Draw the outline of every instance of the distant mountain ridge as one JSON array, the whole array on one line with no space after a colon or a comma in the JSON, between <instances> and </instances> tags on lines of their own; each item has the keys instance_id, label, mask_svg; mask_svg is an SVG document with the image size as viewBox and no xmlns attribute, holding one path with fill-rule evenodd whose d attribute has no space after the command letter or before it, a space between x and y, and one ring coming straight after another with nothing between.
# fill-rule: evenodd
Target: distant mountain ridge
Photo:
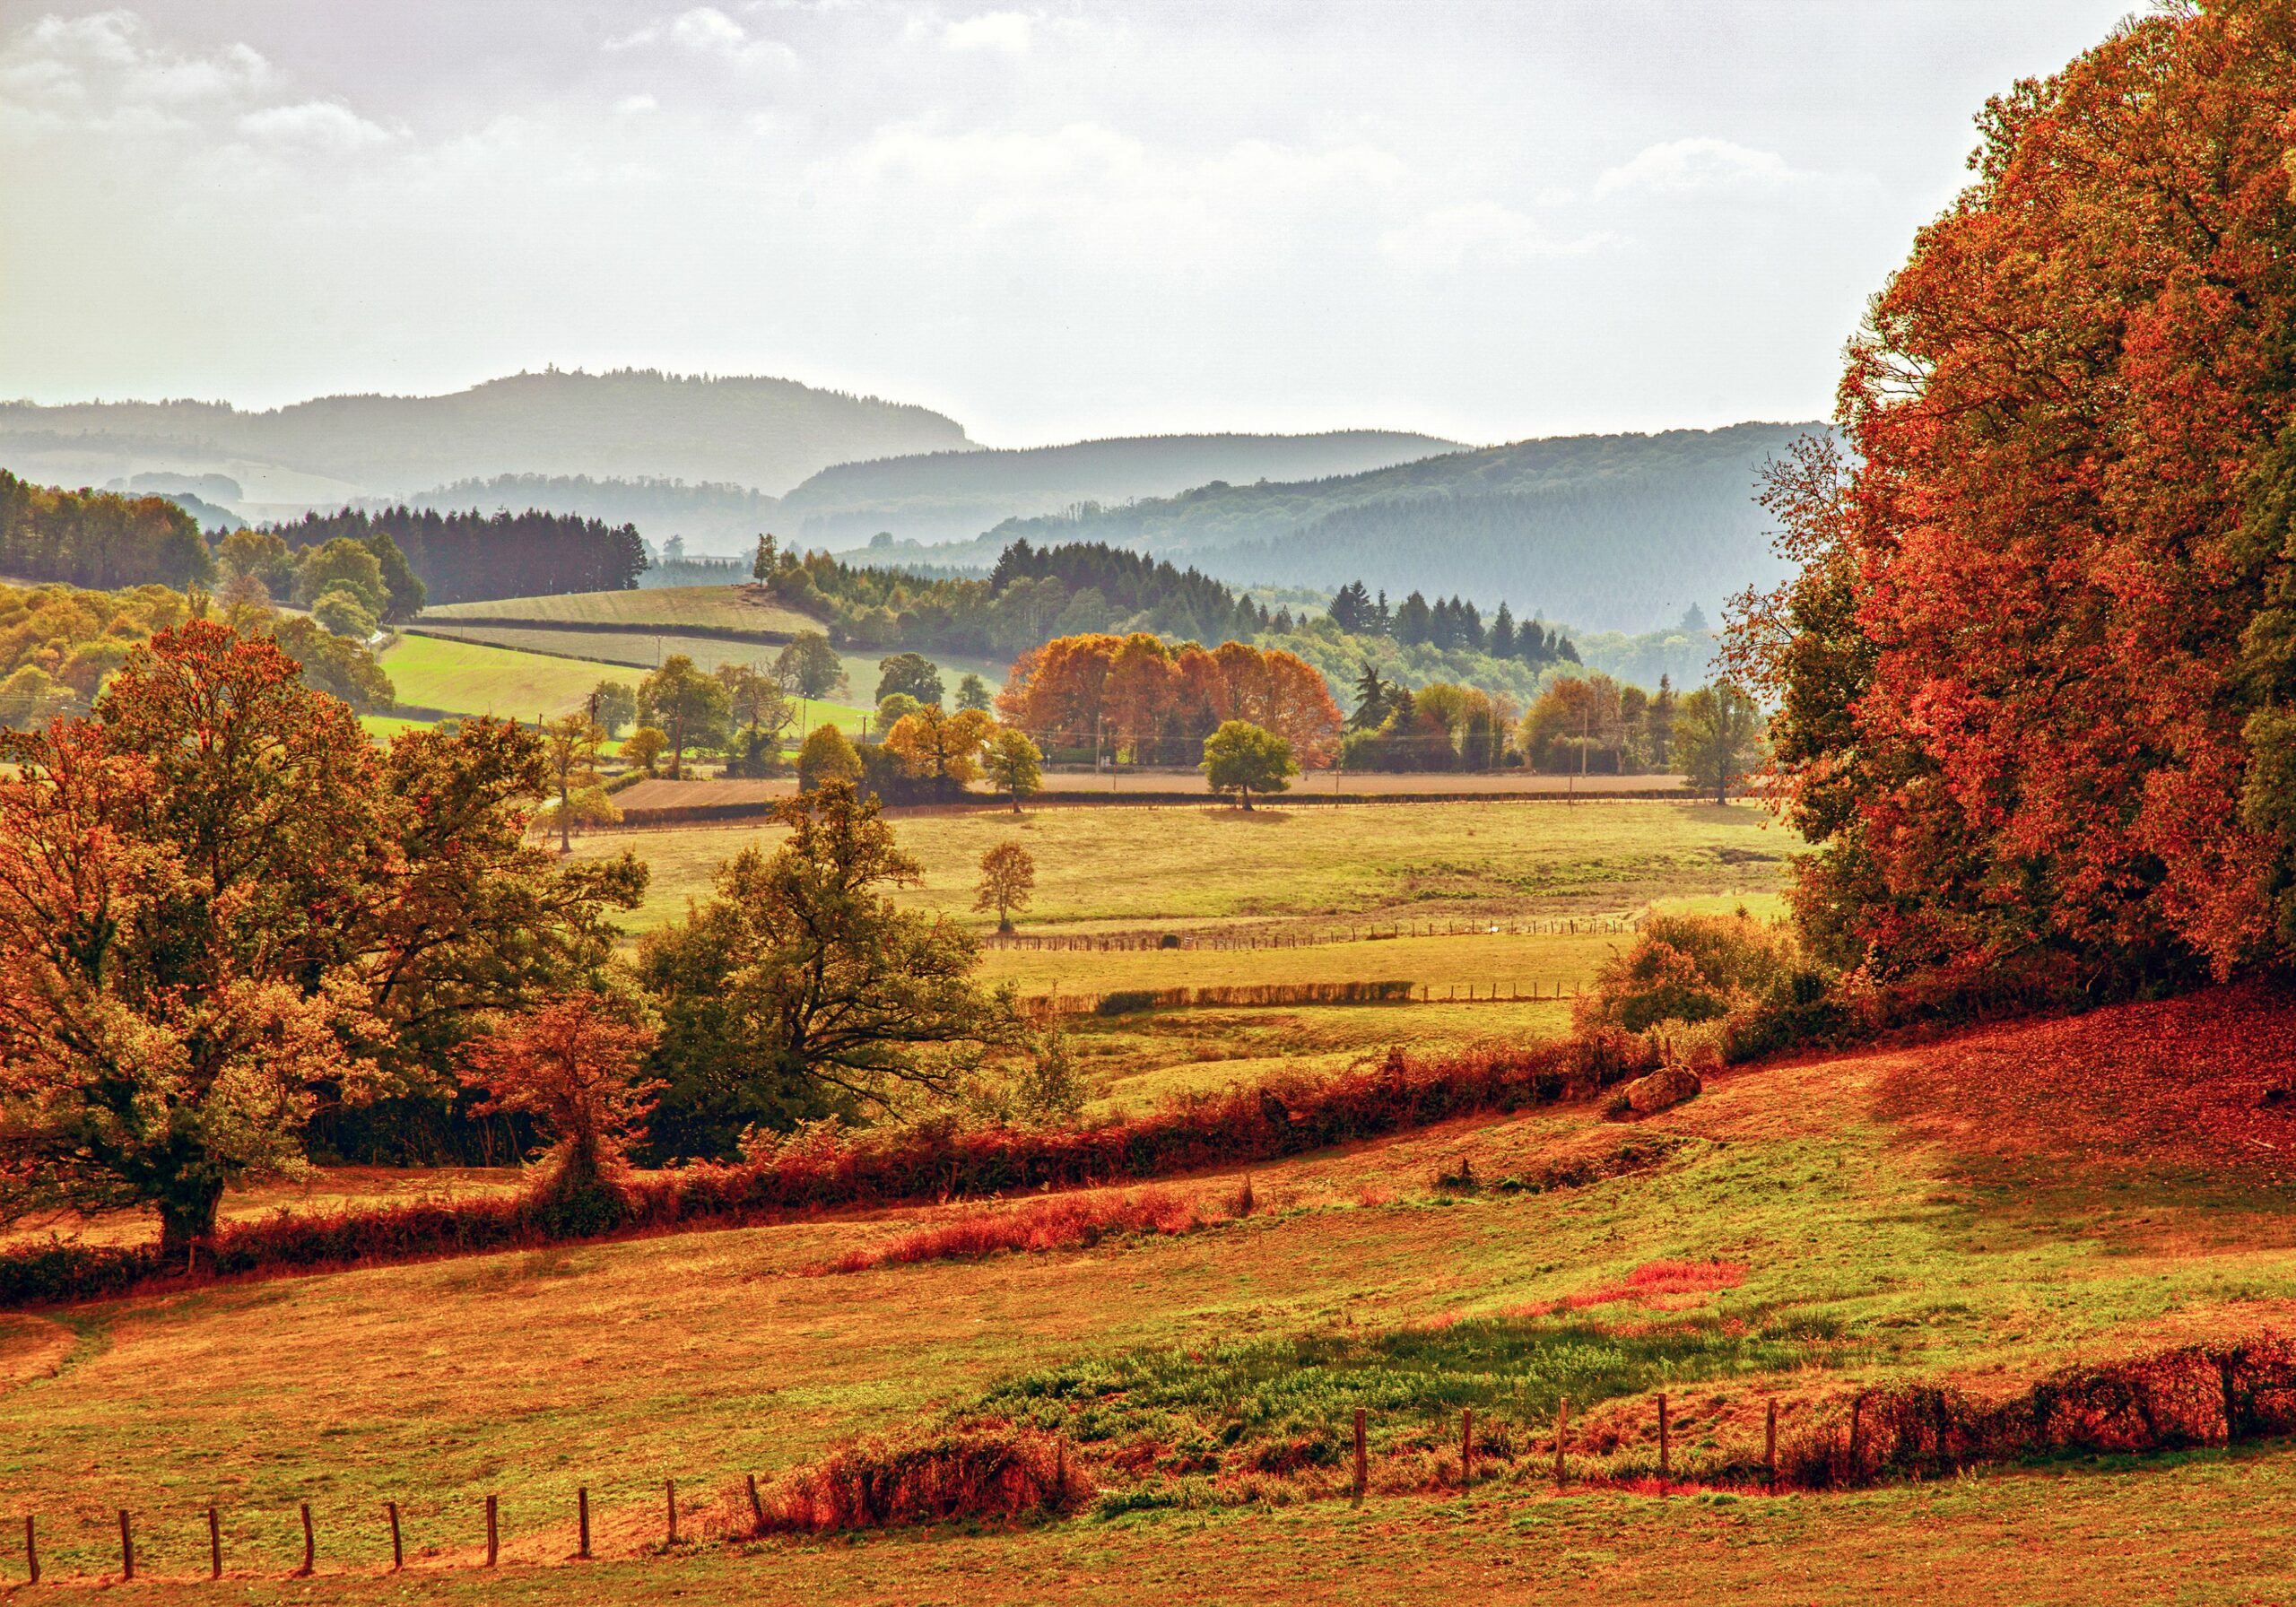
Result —
<instances>
[{"instance_id":1,"label":"distant mountain ridge","mask_svg":"<svg viewBox=\"0 0 2296 1607\"><path fill-rule=\"evenodd\" d=\"M1213 481L1290 481L1351 474L1459 450L1459 443L1413 432L1361 430L1300 435L1230 433L1111 438L1031 448L988 448L839 464L816 473L781 499L787 534L806 546L854 547L885 531L897 541L928 544L966 540L1009 519L1055 514L1080 503L1115 503L1170 496Z\"/></svg>"},{"instance_id":2,"label":"distant mountain ridge","mask_svg":"<svg viewBox=\"0 0 2296 1607\"><path fill-rule=\"evenodd\" d=\"M191 473L198 464L248 461L347 483L377 497L405 496L456 481L522 473L723 481L776 494L835 462L969 447L961 425L925 407L815 388L792 380L759 377L690 377L633 369L596 374L553 369L490 380L458 392L431 396L333 395L266 411L244 412L228 404L188 401L0 404L0 463L18 455L78 451L169 458L168 468Z\"/></svg>"},{"instance_id":3,"label":"distant mountain ridge","mask_svg":"<svg viewBox=\"0 0 2296 1607\"><path fill-rule=\"evenodd\" d=\"M1450 454L1344 477L1277 485L1206 484L1177 496L1004 523L971 544L900 558L970 566L1021 537L1039 545L1096 540L1192 564L1231 583L1335 586L1355 578L1395 594L1462 595L1490 607L1502 598L1587 630L1645 631L1672 622L1693 604L1712 613L1744 586L1772 580L1779 569L1768 546L1769 517L1754 499L1762 464L1796 437L1826 428L1812 423L1744 423L1717 430L1555 438Z\"/></svg>"}]
</instances>

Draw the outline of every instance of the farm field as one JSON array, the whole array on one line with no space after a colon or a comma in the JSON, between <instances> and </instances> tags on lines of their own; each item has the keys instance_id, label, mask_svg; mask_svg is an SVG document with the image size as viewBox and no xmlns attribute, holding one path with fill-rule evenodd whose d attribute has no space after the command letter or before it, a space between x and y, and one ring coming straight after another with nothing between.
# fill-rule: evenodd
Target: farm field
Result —
<instances>
[{"instance_id":1,"label":"farm field","mask_svg":"<svg viewBox=\"0 0 2296 1607\"><path fill-rule=\"evenodd\" d=\"M753 631L780 638L821 627L818 621L768 600L762 589L744 585L687 586L566 594L446 604L424 609L423 621L478 621L526 624L571 623L621 628L675 628L679 626Z\"/></svg>"},{"instance_id":2,"label":"farm field","mask_svg":"<svg viewBox=\"0 0 2296 1607\"><path fill-rule=\"evenodd\" d=\"M900 816L899 840L923 865L925 882L904 897L969 919L979 856L996 842L1019 841L1036 861L1035 900L1020 922L1022 932L1165 925L1178 930L1221 922L1389 921L1630 913L1659 897L1768 893L1777 886L1789 847L1789 834L1760 805L1621 801L1579 805L1476 801L1439 804L1272 805L1247 812L1224 805L1168 805L1123 809L965 810ZM705 896L715 867L747 844L775 841L779 829L744 824L600 832L577 844L578 854L634 853L653 868L647 900L626 924L639 931L678 916L689 897Z\"/></svg>"},{"instance_id":3,"label":"farm field","mask_svg":"<svg viewBox=\"0 0 2296 1607\"><path fill-rule=\"evenodd\" d=\"M2118 1600L2134 1569L2181 1601L2272 1599L2288 1559L2296 1454L2284 1445L2009 1468L1844 1496L1700 1493L1700 1471L1747 1456L1771 1399L1790 1429L1839 1411L1851 1393L1917 1378L2003 1395L2070 1359L2097 1361L2296 1322L2296 1238L2277 1148L2296 1140L2296 1116L2257 1108L2257 1090L2292 1074L2291 1003L2248 989L1715 1076L1700 1099L1622 1130L1581 1106L1458 1124L1255 1169L1256 1213L1178 1237L1110 1240L1095 1248L807 1275L828 1256L978 1207L932 1206L234 1285L4 1318L0 1509L36 1511L57 1600L117 1565L116 1509L133 1507L151 1599L205 1599L204 1507L215 1501L245 1600L564 1600L575 1486L591 1489L601 1559L578 1577L587 1601L943 1600L958 1578L977 1600L1249 1599L1390 1601L1595 1591L1607 1600L1674 1600L1693 1574L1705 1599L1869 1602L1883 1585L1930 1601ZM859 1431L909 1431L1048 1369L1158 1364L1181 1384L1203 1371L1206 1421L1223 1419L1224 1373L1252 1344L1351 1343L1418 1334L1370 1394L1344 1371L1284 1408L1308 1432L1328 1433L1354 1400L1372 1409L1372 1496L1351 1510L1336 1469L1214 1481L1172 1473L1165 1506L1105 1500L1047 1524L730 1546L743 1473L774 1474ZM1486 1412L1479 1488L1465 1499L1445 1483L1444 1426L1500 1340L1561 1360L1587 1332L1624 1347L1740 1332L1770 1337L1735 1360L1636 1361L1574 1403L1574 1478L1649 1470L1657 1390L1674 1398L1676 1496L1602 1489L1554 1497L1537 1368ZM1443 1177L1502 1180L1634 1141L1662 1157L1655 1168L1541 1193L1437 1186ZM1104 1492L1141 1482L1107 1459L1124 1442L1075 1418L1077 1454ZM1629 1274L1663 1262L1724 1269L1690 1291L1637 1297ZM505 1571L477 1577L483 1498L501 1498ZM387 1580L383 1499L404 1505L413 1577ZM293 1582L296 1501L313 1506L321 1576ZM687 1545L658 1556L663 1479L677 1480ZM1216 1170L1170 1186L1206 1205L1231 1197L1241 1178Z\"/></svg>"},{"instance_id":4,"label":"farm field","mask_svg":"<svg viewBox=\"0 0 2296 1607\"><path fill-rule=\"evenodd\" d=\"M413 630L439 638L650 670L665 656L683 654L705 671L714 671L725 663L768 666L778 649L772 643L648 630L579 630L541 627L470 625L435 620L427 614ZM878 662L885 654L847 651L837 656L850 682L849 707L866 705L879 680ZM968 671L981 674L992 687L1001 686L1010 665L984 659L933 653L926 655L941 666L948 692L952 699L957 680Z\"/></svg>"}]
</instances>

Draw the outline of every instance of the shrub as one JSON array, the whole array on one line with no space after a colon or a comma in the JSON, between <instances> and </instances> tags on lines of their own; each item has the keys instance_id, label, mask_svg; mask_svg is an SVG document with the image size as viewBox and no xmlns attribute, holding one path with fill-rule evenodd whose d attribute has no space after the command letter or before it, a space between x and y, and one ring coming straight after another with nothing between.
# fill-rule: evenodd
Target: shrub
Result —
<instances>
[{"instance_id":1,"label":"shrub","mask_svg":"<svg viewBox=\"0 0 2296 1607\"><path fill-rule=\"evenodd\" d=\"M1067 1455L1065 1442L1050 1434L1004 1421L961 1423L921 1440L909 1443L883 1437L857 1441L776 1481L764 1500L764 1530L809 1533L938 1523L968 1517L1018 1518L1069 1512L1092 1498L1093 1486Z\"/></svg>"},{"instance_id":2,"label":"shrub","mask_svg":"<svg viewBox=\"0 0 2296 1607\"><path fill-rule=\"evenodd\" d=\"M1644 921L1634 944L1600 968L1594 991L1582 998L1574 1015L1581 1029L1613 1028L1639 1033L1663 1022L1697 1023L1721 1019L1760 1000L1792 969L1796 956L1791 938L1784 931L1755 922L1742 912L1735 916L1652 915Z\"/></svg>"}]
</instances>

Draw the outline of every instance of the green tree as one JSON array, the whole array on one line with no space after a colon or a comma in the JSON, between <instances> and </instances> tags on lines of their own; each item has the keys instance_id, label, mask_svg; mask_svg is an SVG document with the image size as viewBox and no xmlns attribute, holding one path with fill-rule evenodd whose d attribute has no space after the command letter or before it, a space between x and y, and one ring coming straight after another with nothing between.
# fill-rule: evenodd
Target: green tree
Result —
<instances>
[{"instance_id":1,"label":"green tree","mask_svg":"<svg viewBox=\"0 0 2296 1607\"><path fill-rule=\"evenodd\" d=\"M1023 731L1004 725L991 733L984 745L982 760L985 772L995 787L1010 797L1013 812L1021 812L1021 799L1042 790L1041 750Z\"/></svg>"},{"instance_id":2,"label":"green tree","mask_svg":"<svg viewBox=\"0 0 2296 1607\"><path fill-rule=\"evenodd\" d=\"M798 760L799 786L807 793L835 782L851 786L858 782L862 772L861 761L850 741L834 725L822 725L810 733L801 748Z\"/></svg>"},{"instance_id":3,"label":"green tree","mask_svg":"<svg viewBox=\"0 0 2296 1607\"><path fill-rule=\"evenodd\" d=\"M292 586L295 574L295 560L283 538L275 533L249 526L229 533L217 549L217 569L225 580L242 576L253 577L271 596L285 595Z\"/></svg>"},{"instance_id":4,"label":"green tree","mask_svg":"<svg viewBox=\"0 0 2296 1607\"><path fill-rule=\"evenodd\" d=\"M842 664L825 634L818 632L800 632L776 656L774 673L778 683L787 691L808 700L819 700L845 691L850 684Z\"/></svg>"},{"instance_id":5,"label":"green tree","mask_svg":"<svg viewBox=\"0 0 2296 1607\"><path fill-rule=\"evenodd\" d=\"M377 630L377 621L359 597L346 587L335 586L319 596L312 605L311 617L324 629L334 635L362 642L371 638Z\"/></svg>"},{"instance_id":6,"label":"green tree","mask_svg":"<svg viewBox=\"0 0 2296 1607\"><path fill-rule=\"evenodd\" d=\"M875 696L880 705L889 695L906 694L921 705L940 706L944 699L944 686L938 666L917 652L906 651L879 660L881 675Z\"/></svg>"},{"instance_id":7,"label":"green tree","mask_svg":"<svg viewBox=\"0 0 2296 1607\"><path fill-rule=\"evenodd\" d=\"M920 711L924 706L914 698L904 692L895 692L885 697L879 703L872 717L872 727L881 738L888 734L900 721Z\"/></svg>"},{"instance_id":8,"label":"green tree","mask_svg":"<svg viewBox=\"0 0 2296 1607\"><path fill-rule=\"evenodd\" d=\"M724 746L731 704L726 688L712 677L700 672L687 655L672 655L639 682L637 697L639 718L663 730L669 742L671 779L683 778L683 760L687 751L708 751Z\"/></svg>"},{"instance_id":9,"label":"green tree","mask_svg":"<svg viewBox=\"0 0 2296 1607\"><path fill-rule=\"evenodd\" d=\"M989 710L992 706L992 695L985 681L976 673L967 672L959 682L957 692L957 706L960 710Z\"/></svg>"},{"instance_id":10,"label":"green tree","mask_svg":"<svg viewBox=\"0 0 2296 1607\"><path fill-rule=\"evenodd\" d=\"M682 1012L665 1009L665 1043L690 1064L705 1056L729 1060L727 1076L761 1083L770 1096L791 1084L836 1091L866 1108L887 1108L908 1089L952 1092L986 1051L1015 1037L1009 1001L985 994L971 979L979 955L976 939L949 917L903 909L890 893L921 881L920 865L899 848L876 802L839 779L780 804L775 815L789 834L770 856L748 847L718 869L713 899L692 917L725 957L718 993L740 1029L735 1039L710 1044L670 1043ZM677 945L674 931L641 947L640 971L676 984L676 969L651 965L650 954Z\"/></svg>"},{"instance_id":11,"label":"green tree","mask_svg":"<svg viewBox=\"0 0 2296 1607\"><path fill-rule=\"evenodd\" d=\"M589 713L606 734L608 740L615 738L623 727L632 724L636 717L636 698L634 691L625 681L603 678L595 688L589 697Z\"/></svg>"},{"instance_id":12,"label":"green tree","mask_svg":"<svg viewBox=\"0 0 2296 1607\"><path fill-rule=\"evenodd\" d=\"M1763 758L1763 720L1761 708L1748 694L1730 682L1718 682L1682 697L1673 716L1672 756L1683 772L1686 788L1714 793L1718 804L1726 803L1731 784L1741 778Z\"/></svg>"},{"instance_id":13,"label":"green tree","mask_svg":"<svg viewBox=\"0 0 2296 1607\"><path fill-rule=\"evenodd\" d=\"M305 551L297 561L292 588L294 600L307 606L330 591L343 588L353 595L372 618L379 620L388 612L389 594L379 561L363 543L350 537L338 537Z\"/></svg>"},{"instance_id":14,"label":"green tree","mask_svg":"<svg viewBox=\"0 0 2296 1607\"><path fill-rule=\"evenodd\" d=\"M654 775L662 755L667 750L667 736L659 727L642 724L634 730L622 745L622 758L649 776Z\"/></svg>"},{"instance_id":15,"label":"green tree","mask_svg":"<svg viewBox=\"0 0 2296 1607\"><path fill-rule=\"evenodd\" d=\"M1289 780L1300 769L1291 744L1280 735L1248 722L1230 719L1205 740L1203 767L1213 793L1236 793L1244 810L1251 810L1251 794L1274 795L1288 789Z\"/></svg>"},{"instance_id":16,"label":"green tree","mask_svg":"<svg viewBox=\"0 0 2296 1607\"><path fill-rule=\"evenodd\" d=\"M619 813L604 791L596 767L606 738L604 728L592 720L587 711L578 711L542 724L541 732L544 760L551 788L550 824L559 831L561 855L570 854L570 835L577 825L610 823Z\"/></svg>"},{"instance_id":17,"label":"green tree","mask_svg":"<svg viewBox=\"0 0 2296 1607\"><path fill-rule=\"evenodd\" d=\"M265 609L264 624L277 645L299 664L308 686L342 699L357 712L382 712L394 707L395 687L364 642L328 632L312 617L277 615Z\"/></svg>"}]
</instances>

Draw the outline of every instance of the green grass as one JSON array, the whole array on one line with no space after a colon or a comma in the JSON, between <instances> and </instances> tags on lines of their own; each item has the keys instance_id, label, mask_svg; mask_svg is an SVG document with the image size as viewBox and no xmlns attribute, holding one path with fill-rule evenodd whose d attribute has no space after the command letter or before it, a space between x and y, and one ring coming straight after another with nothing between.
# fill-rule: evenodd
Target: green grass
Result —
<instances>
[{"instance_id":1,"label":"green grass","mask_svg":"<svg viewBox=\"0 0 2296 1607\"><path fill-rule=\"evenodd\" d=\"M576 660L402 633L380 656L381 665L391 678L400 703L456 714L488 714L527 721L558 715L581 703L602 680L617 680L634 686L639 676L629 670Z\"/></svg>"}]
</instances>

